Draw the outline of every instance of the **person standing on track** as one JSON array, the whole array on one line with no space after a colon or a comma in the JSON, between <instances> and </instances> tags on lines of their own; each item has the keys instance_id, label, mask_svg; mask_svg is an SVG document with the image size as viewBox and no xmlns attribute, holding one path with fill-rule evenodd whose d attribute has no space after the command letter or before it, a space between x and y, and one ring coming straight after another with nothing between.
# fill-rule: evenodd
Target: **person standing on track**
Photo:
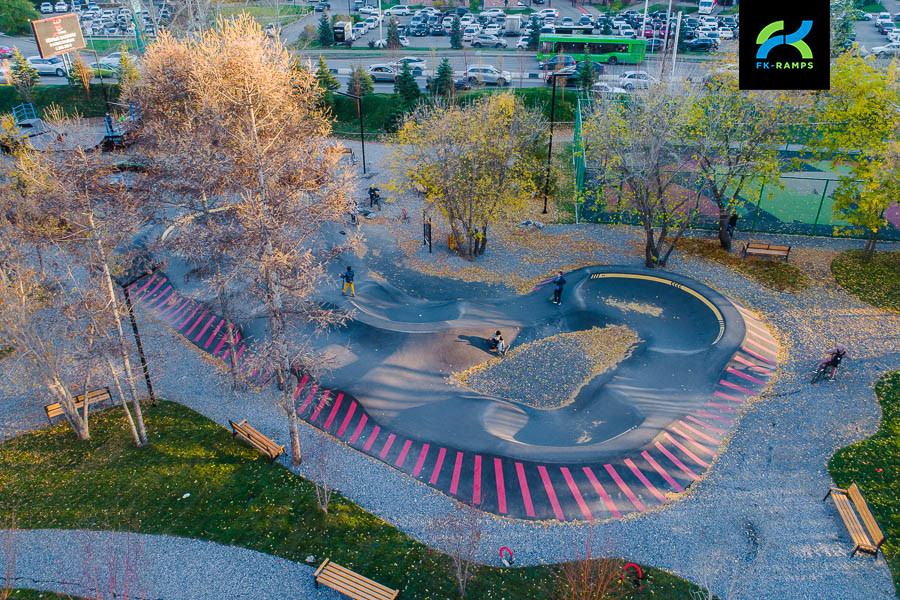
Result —
<instances>
[{"instance_id":1,"label":"person standing on track","mask_svg":"<svg viewBox=\"0 0 900 600\"><path fill-rule=\"evenodd\" d=\"M561 298L563 287L566 281L561 270L553 281L554 285L554 291L553 302L558 305L561 305Z\"/></svg>"},{"instance_id":2,"label":"person standing on track","mask_svg":"<svg viewBox=\"0 0 900 600\"><path fill-rule=\"evenodd\" d=\"M349 265L346 270L340 277L345 281L342 292L342 296L346 296L347 289L349 288L351 293L351 297L355 297L354 278L354 272Z\"/></svg>"}]
</instances>

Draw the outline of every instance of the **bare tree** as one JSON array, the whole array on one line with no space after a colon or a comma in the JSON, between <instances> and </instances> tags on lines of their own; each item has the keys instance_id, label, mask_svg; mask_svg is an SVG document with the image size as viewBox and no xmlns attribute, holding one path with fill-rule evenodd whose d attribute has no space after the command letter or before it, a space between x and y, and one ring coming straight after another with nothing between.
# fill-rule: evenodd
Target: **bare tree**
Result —
<instances>
[{"instance_id":1,"label":"bare tree","mask_svg":"<svg viewBox=\"0 0 900 600\"><path fill-rule=\"evenodd\" d=\"M585 148L590 160L604 164L607 168L606 182L621 185L625 201L637 215L645 232L645 264L649 267L663 267L690 220L690 202L697 199L675 187L681 181L690 157L682 148L683 128L688 122L688 112L692 102L688 92L676 89L666 84L660 84L626 103L616 98L600 98L594 106L594 112L584 122Z\"/></svg>"},{"instance_id":2,"label":"bare tree","mask_svg":"<svg viewBox=\"0 0 900 600\"><path fill-rule=\"evenodd\" d=\"M322 434L318 439L315 450L312 457L313 481L315 486L317 501L320 508L323 512L327 514L331 497L334 491L332 484L332 471L333 465L331 459L331 442Z\"/></svg>"},{"instance_id":3,"label":"bare tree","mask_svg":"<svg viewBox=\"0 0 900 600\"><path fill-rule=\"evenodd\" d=\"M602 552L596 553L592 547L592 540L593 536L589 534L585 552L576 551L576 558L569 562L565 563L559 568L556 593L553 597L559 600L616 600L627 597L627 590L620 584L622 577L624 561L606 557Z\"/></svg>"},{"instance_id":4,"label":"bare tree","mask_svg":"<svg viewBox=\"0 0 900 600\"><path fill-rule=\"evenodd\" d=\"M480 549L484 526L483 517L479 510L461 503L454 503L454 510L435 519L433 526L434 531L439 541L438 546L448 554L453 564L455 577L461 597L465 597L468 583L474 573L477 555Z\"/></svg>"},{"instance_id":5,"label":"bare tree","mask_svg":"<svg viewBox=\"0 0 900 600\"><path fill-rule=\"evenodd\" d=\"M144 571L141 566L145 562L143 545L137 536L127 533L118 533L113 537L107 537L102 532L87 532L83 534L80 555L82 561L80 589L89 593L92 600L125 600L149 597Z\"/></svg>"},{"instance_id":6,"label":"bare tree","mask_svg":"<svg viewBox=\"0 0 900 600\"><path fill-rule=\"evenodd\" d=\"M279 402L288 419L293 465L301 463L296 402L288 383L292 368L310 371L317 360L309 342L314 333L346 321L345 312L317 303L314 294L330 263L356 240L349 236L336 244L333 228L350 210L350 172L341 164L342 148L327 139L331 124L317 104L315 74L291 68L293 60L281 44L268 40L256 22L243 17L219 21L216 27L191 40L177 40L164 36L148 50L144 60L144 77L131 95L141 106L152 156L158 157L169 143L177 154L170 157L166 175L187 183L187 189L212 188L206 197L227 208L219 215L228 225L216 230L228 233L228 259L216 274L220 282L232 282L248 303L258 303L269 328L264 338L258 340L248 361L273 374L282 392ZM219 175L215 185L196 174L183 172L184 163L195 169L207 167ZM193 151L196 158L187 164L178 159ZM222 245L218 236L207 243Z\"/></svg>"},{"instance_id":7,"label":"bare tree","mask_svg":"<svg viewBox=\"0 0 900 600\"><path fill-rule=\"evenodd\" d=\"M131 238L147 221L146 204L140 200L141 181L136 177L127 177L120 173L114 162L97 150L74 146L63 152L38 152L25 147L15 156L10 185L6 187L8 224L20 239L50 245L66 256L69 263L78 265L73 277L87 278L95 276L99 291L105 298L103 305L125 374L133 406L134 415L140 446L148 441L121 319L123 312L113 279L113 273L123 268L129 259L126 249L131 245ZM88 139L86 124L77 119L62 119L57 116L52 124L53 131L64 131L73 139Z\"/></svg>"}]
</instances>

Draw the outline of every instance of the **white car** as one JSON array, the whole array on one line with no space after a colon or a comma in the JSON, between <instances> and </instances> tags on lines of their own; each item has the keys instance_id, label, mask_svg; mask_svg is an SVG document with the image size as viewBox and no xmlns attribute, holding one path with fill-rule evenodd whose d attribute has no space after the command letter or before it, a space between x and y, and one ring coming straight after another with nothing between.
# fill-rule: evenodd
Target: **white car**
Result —
<instances>
[{"instance_id":1,"label":"white car","mask_svg":"<svg viewBox=\"0 0 900 600\"><path fill-rule=\"evenodd\" d=\"M481 29L478 25L468 25L463 29L463 33L462 42L471 42L474 38L474 37L480 33Z\"/></svg>"},{"instance_id":2,"label":"white car","mask_svg":"<svg viewBox=\"0 0 900 600\"><path fill-rule=\"evenodd\" d=\"M364 6L359 9L358 13L362 15L378 15L379 11L377 7Z\"/></svg>"},{"instance_id":3,"label":"white car","mask_svg":"<svg viewBox=\"0 0 900 600\"><path fill-rule=\"evenodd\" d=\"M378 18L374 16L370 16L363 21L369 29L369 30L373 30L377 28L379 23Z\"/></svg>"},{"instance_id":4,"label":"white car","mask_svg":"<svg viewBox=\"0 0 900 600\"><path fill-rule=\"evenodd\" d=\"M102 65L109 66L114 68L118 66L121 60L122 52L117 51L110 54L100 59L100 64ZM137 62L137 57L127 52L124 54L126 54L133 63Z\"/></svg>"},{"instance_id":5,"label":"white car","mask_svg":"<svg viewBox=\"0 0 900 600\"><path fill-rule=\"evenodd\" d=\"M387 39L379 39L374 42L374 47L377 48L382 49L387 47ZM400 36L399 39L401 47L408 47L409 43L408 39L404 36Z\"/></svg>"},{"instance_id":6,"label":"white car","mask_svg":"<svg viewBox=\"0 0 900 600\"><path fill-rule=\"evenodd\" d=\"M622 88L629 91L635 89L648 89L659 82L656 78L643 71L627 71L622 73L619 79L619 83Z\"/></svg>"},{"instance_id":7,"label":"white car","mask_svg":"<svg viewBox=\"0 0 900 600\"><path fill-rule=\"evenodd\" d=\"M462 26L465 26L474 22L475 21L475 17L470 13L464 15L460 18L460 22Z\"/></svg>"},{"instance_id":8,"label":"white car","mask_svg":"<svg viewBox=\"0 0 900 600\"><path fill-rule=\"evenodd\" d=\"M891 56L900 57L900 41L894 41L886 45L871 48L871 52L878 57L884 57Z\"/></svg>"},{"instance_id":9,"label":"white car","mask_svg":"<svg viewBox=\"0 0 900 600\"><path fill-rule=\"evenodd\" d=\"M411 9L406 5L395 5L395 6L388 8L384 10L384 15L389 15L406 16L411 14Z\"/></svg>"},{"instance_id":10,"label":"white car","mask_svg":"<svg viewBox=\"0 0 900 600\"><path fill-rule=\"evenodd\" d=\"M551 8L546 8L541 10L534 14L539 17L538 18L542 19L548 16L552 16L555 20L559 15L559 11L555 9Z\"/></svg>"},{"instance_id":11,"label":"white car","mask_svg":"<svg viewBox=\"0 0 900 600\"><path fill-rule=\"evenodd\" d=\"M43 14L47 14L52 13L54 12L53 5L49 2L43 2L40 6L40 12Z\"/></svg>"},{"instance_id":12,"label":"white car","mask_svg":"<svg viewBox=\"0 0 900 600\"><path fill-rule=\"evenodd\" d=\"M502 9L496 8L491 8L480 13L481 15L486 17L493 18L500 17L505 18L505 14Z\"/></svg>"},{"instance_id":13,"label":"white car","mask_svg":"<svg viewBox=\"0 0 900 600\"><path fill-rule=\"evenodd\" d=\"M517 41L516 45L516 49L527 49L529 44L529 37L527 36L523 36Z\"/></svg>"},{"instance_id":14,"label":"white car","mask_svg":"<svg viewBox=\"0 0 900 600\"><path fill-rule=\"evenodd\" d=\"M55 4L54 8L55 12L59 13L63 13L68 11L68 5L64 0L60 0Z\"/></svg>"},{"instance_id":15,"label":"white car","mask_svg":"<svg viewBox=\"0 0 900 600\"><path fill-rule=\"evenodd\" d=\"M888 37L889 42L900 42L900 28L889 33L887 37Z\"/></svg>"},{"instance_id":16,"label":"white car","mask_svg":"<svg viewBox=\"0 0 900 600\"><path fill-rule=\"evenodd\" d=\"M501 71L492 66L483 66L471 67L465 71L465 79L472 85L481 84L493 84L499 86L503 86L508 85L511 80L511 74L507 71Z\"/></svg>"},{"instance_id":17,"label":"white car","mask_svg":"<svg viewBox=\"0 0 900 600\"><path fill-rule=\"evenodd\" d=\"M399 71L402 70L404 64L408 64L412 72L417 75L421 75L427 67L427 63L426 59L412 56L405 56L387 65Z\"/></svg>"},{"instance_id":18,"label":"white car","mask_svg":"<svg viewBox=\"0 0 900 600\"><path fill-rule=\"evenodd\" d=\"M618 30L618 35L626 37L633 37L637 35L634 30L631 26L626 24L619 27Z\"/></svg>"},{"instance_id":19,"label":"white car","mask_svg":"<svg viewBox=\"0 0 900 600\"><path fill-rule=\"evenodd\" d=\"M597 82L591 86L591 91L596 94L622 94L630 92L622 87L613 86L606 82Z\"/></svg>"},{"instance_id":20,"label":"white car","mask_svg":"<svg viewBox=\"0 0 900 600\"><path fill-rule=\"evenodd\" d=\"M352 31L355 38L357 39L364 35L369 31L368 27L363 21L354 25Z\"/></svg>"},{"instance_id":21,"label":"white car","mask_svg":"<svg viewBox=\"0 0 900 600\"><path fill-rule=\"evenodd\" d=\"M46 59L39 56L32 56L27 58L27 62L41 74L50 75L54 75L62 77L66 75L65 65L63 59L58 56L51 57Z\"/></svg>"},{"instance_id":22,"label":"white car","mask_svg":"<svg viewBox=\"0 0 900 600\"><path fill-rule=\"evenodd\" d=\"M879 23L893 23L893 20L889 12L882 12L877 15L876 21L876 25Z\"/></svg>"},{"instance_id":23,"label":"white car","mask_svg":"<svg viewBox=\"0 0 900 600\"><path fill-rule=\"evenodd\" d=\"M733 30L727 27L720 27L718 30L718 34L720 39L726 40L734 39L734 35Z\"/></svg>"},{"instance_id":24,"label":"white car","mask_svg":"<svg viewBox=\"0 0 900 600\"><path fill-rule=\"evenodd\" d=\"M487 35L493 35L497 36L501 34L502 28L497 24L489 24L484 28L483 33Z\"/></svg>"}]
</instances>

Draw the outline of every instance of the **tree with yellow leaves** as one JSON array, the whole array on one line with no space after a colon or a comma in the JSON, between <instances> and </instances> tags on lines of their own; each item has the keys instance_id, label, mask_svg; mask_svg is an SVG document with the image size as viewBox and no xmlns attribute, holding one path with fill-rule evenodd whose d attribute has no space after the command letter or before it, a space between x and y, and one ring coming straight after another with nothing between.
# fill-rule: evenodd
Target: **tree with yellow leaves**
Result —
<instances>
[{"instance_id":1,"label":"tree with yellow leaves","mask_svg":"<svg viewBox=\"0 0 900 600\"><path fill-rule=\"evenodd\" d=\"M865 252L869 257L873 254L879 231L887 224L883 214L900 196L900 103L900 65L895 61L886 69L876 66L871 59L864 58L853 52L845 52L836 59L832 68L830 92L822 95L816 111L823 123L821 136L815 140L816 148L831 158L833 165L851 165L850 174L841 177L834 197L833 208L834 214L847 220L852 226L867 233Z\"/></svg>"},{"instance_id":2,"label":"tree with yellow leaves","mask_svg":"<svg viewBox=\"0 0 900 600\"><path fill-rule=\"evenodd\" d=\"M538 155L547 127L546 121L535 111L530 110L512 93L506 92L483 97L465 106L444 102L418 108L408 115L394 140L393 164L400 177L393 184L395 188L424 189L426 202L445 216L450 224L452 238L460 255L471 260L485 253L489 226L515 215L537 191Z\"/></svg>"}]
</instances>

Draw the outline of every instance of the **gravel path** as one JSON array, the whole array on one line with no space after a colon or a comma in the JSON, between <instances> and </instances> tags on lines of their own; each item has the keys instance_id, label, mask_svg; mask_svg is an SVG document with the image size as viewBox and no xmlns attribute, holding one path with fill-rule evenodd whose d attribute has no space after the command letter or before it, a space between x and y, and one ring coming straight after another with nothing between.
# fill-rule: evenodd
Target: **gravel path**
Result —
<instances>
[{"instance_id":1,"label":"gravel path","mask_svg":"<svg viewBox=\"0 0 900 600\"><path fill-rule=\"evenodd\" d=\"M219 600L225 598L267 598L317 600L338 600L342 596L326 588L315 589L313 578L314 567L289 561L250 550L203 541L158 535L72 530L36 530L9 532L0 530L0 540L11 534L15 536L17 552L12 586L90 597L124 597L140 599L193 600Z\"/></svg>"},{"instance_id":2,"label":"gravel path","mask_svg":"<svg viewBox=\"0 0 900 600\"><path fill-rule=\"evenodd\" d=\"M694 581L708 581L713 592L729 600L744 598L875 600L896 598L888 567L882 557L848 556L852 546L832 504L820 500L832 482L825 465L835 450L876 432L881 414L872 386L883 372L900 368L900 317L865 305L835 286L827 266L835 251L861 246L859 241L753 235L754 239L788 240L795 247L790 257L813 275L813 287L798 294L775 293L726 268L702 260L674 255L669 270L694 278L744 303L766 320L782 346L779 373L767 395L747 407L739 425L705 478L672 505L631 518L589 525L525 523L498 518L488 518L480 559L497 565L500 546L512 548L518 564L556 562L577 555L590 535L609 553L663 568ZM154 356L151 371L160 395L177 400L226 426L228 418L246 418L280 443L288 443L284 421L272 401L275 391L234 394L208 362L182 344L172 344L171 333L154 321L142 317L142 331ZM336 443L340 450L331 453L335 487L358 504L424 542L434 544L433 517L451 512L452 501L381 463ZM552 236L560 236L558 253L581 252L567 236L573 232L596 247L592 260L638 266L642 259L632 250L641 232L627 227L547 226L544 243L553 244ZM442 294L493 288L489 285L434 279L404 269L391 252L369 253L364 261L396 285L425 282ZM807 378L826 348L839 342L848 345L851 357L836 382L810 386ZM489 248L484 264L501 274L520 274L525 267L533 277L547 270L540 262L505 260ZM320 432L304 425L301 429L301 446L314 449ZM391 237L380 226L365 226L370 241ZM25 426L0 422L0 435ZM14 414L0 400L0 420ZM372 162L377 145L367 145L367 156ZM394 263L392 271L380 263Z\"/></svg>"}]
</instances>

